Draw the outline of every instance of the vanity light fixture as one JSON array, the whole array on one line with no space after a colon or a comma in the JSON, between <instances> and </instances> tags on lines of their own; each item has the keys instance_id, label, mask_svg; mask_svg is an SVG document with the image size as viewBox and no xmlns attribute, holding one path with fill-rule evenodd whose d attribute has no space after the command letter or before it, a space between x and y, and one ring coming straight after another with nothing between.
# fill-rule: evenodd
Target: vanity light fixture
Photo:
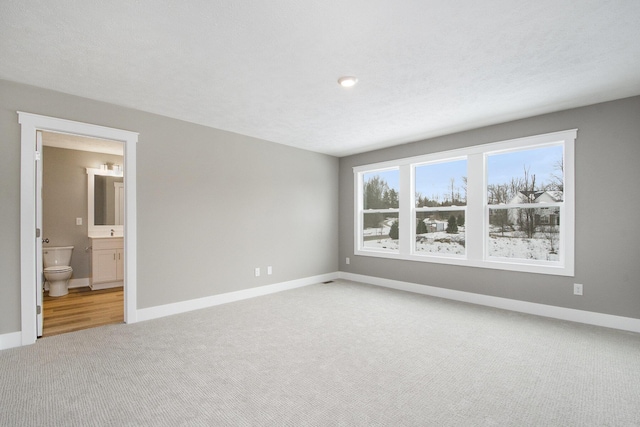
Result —
<instances>
[{"instance_id":1,"label":"vanity light fixture","mask_svg":"<svg viewBox=\"0 0 640 427\"><path fill-rule=\"evenodd\" d=\"M357 77L353 76L343 76L338 79L338 83L343 87L348 88L354 86L358 81Z\"/></svg>"}]
</instances>

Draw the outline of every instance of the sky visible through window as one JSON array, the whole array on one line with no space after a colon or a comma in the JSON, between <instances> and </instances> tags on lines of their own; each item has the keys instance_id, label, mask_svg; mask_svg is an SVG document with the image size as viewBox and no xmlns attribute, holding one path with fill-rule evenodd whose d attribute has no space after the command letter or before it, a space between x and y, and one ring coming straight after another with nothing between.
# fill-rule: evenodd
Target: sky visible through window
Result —
<instances>
[{"instance_id":1,"label":"sky visible through window","mask_svg":"<svg viewBox=\"0 0 640 427\"><path fill-rule=\"evenodd\" d=\"M560 173L556 165L562 160L563 152L563 147L559 145L518 151L499 154L489 155L487 159L488 177L488 184L506 184L514 177L519 178L524 176L524 167L528 168L530 175L535 174L537 184L549 183L551 175ZM463 188L464 184L462 178L467 176L467 160L462 160L452 161L425 165L416 167L416 192L426 197L430 197L434 195L443 195L451 193L451 178L455 179L454 186L460 189L460 193L464 196ZM386 182L390 189L394 189L399 192L399 173L398 169L366 173L364 177L365 182L377 175Z\"/></svg>"},{"instance_id":2,"label":"sky visible through window","mask_svg":"<svg viewBox=\"0 0 640 427\"><path fill-rule=\"evenodd\" d=\"M389 189L393 189L399 192L399 169L393 169L395 170L379 171L364 174L364 182L366 182L373 178L373 177L378 176L387 183Z\"/></svg>"},{"instance_id":3,"label":"sky visible through window","mask_svg":"<svg viewBox=\"0 0 640 427\"><path fill-rule=\"evenodd\" d=\"M451 194L451 179L453 178L454 191L459 194L464 199L466 195L464 189L466 185L462 179L467 176L467 159L431 164L416 167L415 180L416 192L425 197L443 202L449 198Z\"/></svg>"},{"instance_id":4,"label":"sky visible through window","mask_svg":"<svg viewBox=\"0 0 640 427\"><path fill-rule=\"evenodd\" d=\"M563 155L563 147L559 145L525 150L493 155L489 155L487 159L488 177L488 185L506 184L510 182L512 177L519 178L524 177L524 171L525 167L529 169L529 176L536 174L536 184L550 184L552 174L560 174L561 172L557 167L558 163L562 161Z\"/></svg>"}]
</instances>

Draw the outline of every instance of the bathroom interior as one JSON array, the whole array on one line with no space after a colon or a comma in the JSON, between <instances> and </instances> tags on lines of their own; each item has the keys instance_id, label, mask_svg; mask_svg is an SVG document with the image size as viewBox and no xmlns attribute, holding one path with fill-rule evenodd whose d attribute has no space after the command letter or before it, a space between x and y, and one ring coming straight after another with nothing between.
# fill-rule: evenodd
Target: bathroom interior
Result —
<instances>
[{"instance_id":1,"label":"bathroom interior","mask_svg":"<svg viewBox=\"0 0 640 427\"><path fill-rule=\"evenodd\" d=\"M43 337L124 321L124 145L119 142L51 132L42 132L42 236L43 296Z\"/></svg>"}]
</instances>

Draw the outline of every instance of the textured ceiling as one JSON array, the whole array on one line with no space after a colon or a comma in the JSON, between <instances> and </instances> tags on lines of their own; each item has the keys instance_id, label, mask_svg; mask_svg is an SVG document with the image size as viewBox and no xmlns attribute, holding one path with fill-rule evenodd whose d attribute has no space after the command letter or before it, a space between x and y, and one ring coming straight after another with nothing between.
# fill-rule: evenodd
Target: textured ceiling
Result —
<instances>
[{"instance_id":1,"label":"textured ceiling","mask_svg":"<svg viewBox=\"0 0 640 427\"><path fill-rule=\"evenodd\" d=\"M98 2L79 0L1 0L0 5L0 78L99 100L327 154L341 156L529 116L640 94L640 0L456 0L372 0L276 1L198 0L113 0ZM341 75L356 75L360 81L354 88L342 89L336 82Z\"/></svg>"}]
</instances>

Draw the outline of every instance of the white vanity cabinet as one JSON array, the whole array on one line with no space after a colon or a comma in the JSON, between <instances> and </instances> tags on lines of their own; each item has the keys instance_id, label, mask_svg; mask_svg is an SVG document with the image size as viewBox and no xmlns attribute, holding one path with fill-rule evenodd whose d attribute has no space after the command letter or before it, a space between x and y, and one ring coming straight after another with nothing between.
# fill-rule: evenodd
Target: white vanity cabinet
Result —
<instances>
[{"instance_id":1,"label":"white vanity cabinet","mask_svg":"<svg viewBox=\"0 0 640 427\"><path fill-rule=\"evenodd\" d=\"M92 238L91 277L91 288L94 290L123 286L124 274L124 243L122 237L113 238L107 237L105 238Z\"/></svg>"}]
</instances>

